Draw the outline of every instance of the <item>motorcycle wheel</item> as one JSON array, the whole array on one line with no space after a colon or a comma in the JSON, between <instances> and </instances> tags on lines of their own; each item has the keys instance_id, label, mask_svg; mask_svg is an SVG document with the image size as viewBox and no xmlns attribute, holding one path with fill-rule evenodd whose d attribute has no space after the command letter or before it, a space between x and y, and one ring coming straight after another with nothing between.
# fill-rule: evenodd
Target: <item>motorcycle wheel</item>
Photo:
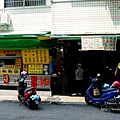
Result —
<instances>
[{"instance_id":1,"label":"motorcycle wheel","mask_svg":"<svg viewBox=\"0 0 120 120\"><path fill-rule=\"evenodd\" d=\"M86 94L85 97L85 101L88 105L92 105L93 104L89 96Z\"/></svg>"},{"instance_id":2,"label":"motorcycle wheel","mask_svg":"<svg viewBox=\"0 0 120 120\"><path fill-rule=\"evenodd\" d=\"M38 108L38 104L35 104L33 101L31 104L31 109L37 110Z\"/></svg>"}]
</instances>

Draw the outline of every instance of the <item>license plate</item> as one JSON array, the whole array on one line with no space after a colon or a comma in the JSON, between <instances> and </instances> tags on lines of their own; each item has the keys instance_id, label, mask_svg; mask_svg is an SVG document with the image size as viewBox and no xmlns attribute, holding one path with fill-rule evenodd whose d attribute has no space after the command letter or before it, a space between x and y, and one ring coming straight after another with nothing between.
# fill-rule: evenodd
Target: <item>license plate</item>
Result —
<instances>
[{"instance_id":1,"label":"license plate","mask_svg":"<svg viewBox=\"0 0 120 120\"><path fill-rule=\"evenodd\" d=\"M33 101L37 104L39 104L39 103L38 99L36 99Z\"/></svg>"}]
</instances>

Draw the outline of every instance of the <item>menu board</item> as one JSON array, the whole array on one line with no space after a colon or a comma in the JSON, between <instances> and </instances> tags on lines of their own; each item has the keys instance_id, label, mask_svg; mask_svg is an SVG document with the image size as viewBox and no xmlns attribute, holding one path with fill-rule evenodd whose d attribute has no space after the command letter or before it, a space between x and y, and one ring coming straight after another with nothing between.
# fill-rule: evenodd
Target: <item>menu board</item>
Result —
<instances>
[{"instance_id":1,"label":"menu board","mask_svg":"<svg viewBox=\"0 0 120 120\"><path fill-rule=\"evenodd\" d=\"M117 39L116 36L85 36L83 37L82 38L82 50L102 50L115 51L116 49L116 43Z\"/></svg>"},{"instance_id":2,"label":"menu board","mask_svg":"<svg viewBox=\"0 0 120 120\"><path fill-rule=\"evenodd\" d=\"M43 74L43 65L28 65L28 74Z\"/></svg>"},{"instance_id":3,"label":"menu board","mask_svg":"<svg viewBox=\"0 0 120 120\"><path fill-rule=\"evenodd\" d=\"M20 69L21 67L21 58L16 58L15 61L15 68L16 68Z\"/></svg>"},{"instance_id":4,"label":"menu board","mask_svg":"<svg viewBox=\"0 0 120 120\"><path fill-rule=\"evenodd\" d=\"M0 56L20 56L21 54L21 52L17 50L0 50Z\"/></svg>"},{"instance_id":5,"label":"menu board","mask_svg":"<svg viewBox=\"0 0 120 120\"><path fill-rule=\"evenodd\" d=\"M36 49L34 50L22 50L22 52L23 64L49 64L49 50L47 49Z\"/></svg>"}]
</instances>

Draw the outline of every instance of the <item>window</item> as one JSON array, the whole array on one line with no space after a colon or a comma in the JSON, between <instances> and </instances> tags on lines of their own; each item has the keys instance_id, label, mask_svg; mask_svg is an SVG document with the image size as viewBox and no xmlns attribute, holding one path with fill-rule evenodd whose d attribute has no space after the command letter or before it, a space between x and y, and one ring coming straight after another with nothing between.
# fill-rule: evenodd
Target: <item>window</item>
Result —
<instances>
[{"instance_id":1,"label":"window","mask_svg":"<svg viewBox=\"0 0 120 120\"><path fill-rule=\"evenodd\" d=\"M34 6L45 5L45 0L25 0L25 6Z\"/></svg>"},{"instance_id":2,"label":"window","mask_svg":"<svg viewBox=\"0 0 120 120\"><path fill-rule=\"evenodd\" d=\"M45 5L45 1L47 0L5 0L5 8L12 7L18 7L31 6L38 6Z\"/></svg>"},{"instance_id":3,"label":"window","mask_svg":"<svg viewBox=\"0 0 120 120\"><path fill-rule=\"evenodd\" d=\"M5 0L5 8L10 7L19 7L23 6L23 0Z\"/></svg>"}]
</instances>

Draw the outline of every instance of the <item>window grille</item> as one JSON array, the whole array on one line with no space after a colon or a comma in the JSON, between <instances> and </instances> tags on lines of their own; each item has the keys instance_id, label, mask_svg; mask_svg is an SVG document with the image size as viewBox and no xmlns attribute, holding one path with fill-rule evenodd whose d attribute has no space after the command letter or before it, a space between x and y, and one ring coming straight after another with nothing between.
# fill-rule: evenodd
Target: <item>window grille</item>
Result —
<instances>
[{"instance_id":1,"label":"window grille","mask_svg":"<svg viewBox=\"0 0 120 120\"><path fill-rule=\"evenodd\" d=\"M5 3L5 8L12 7L19 7L32 6L40 6L45 5L45 1L47 0L5 0L4 5Z\"/></svg>"},{"instance_id":2,"label":"window grille","mask_svg":"<svg viewBox=\"0 0 120 120\"><path fill-rule=\"evenodd\" d=\"M45 5L45 0L25 0L25 6L34 6Z\"/></svg>"}]
</instances>

